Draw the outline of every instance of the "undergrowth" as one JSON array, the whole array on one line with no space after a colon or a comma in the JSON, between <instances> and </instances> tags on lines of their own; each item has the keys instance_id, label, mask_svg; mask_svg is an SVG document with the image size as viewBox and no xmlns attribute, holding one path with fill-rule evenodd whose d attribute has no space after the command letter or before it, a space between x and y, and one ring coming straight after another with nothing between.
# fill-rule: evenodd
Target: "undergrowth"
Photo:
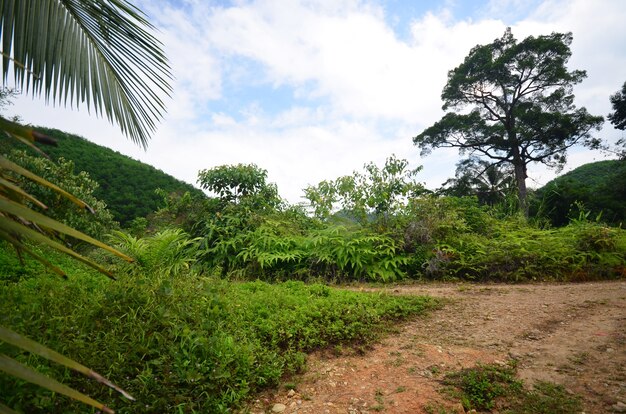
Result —
<instances>
[{"instance_id":1,"label":"undergrowth","mask_svg":"<svg viewBox=\"0 0 626 414\"><path fill-rule=\"evenodd\" d=\"M318 284L309 285L293 281L272 285L261 281L238 283L200 276L187 272L168 277L134 271L114 281L107 280L76 263L61 257L55 258L71 275L67 282L51 276L23 277L17 281L10 275L0 276L0 324L27 335L99 372L117 383L137 398L137 402L122 401L88 380L3 344L1 351L90 395L108 402L119 413L228 412L261 389L278 384L281 379L303 369L306 359L306 353L317 348L372 342L392 321L423 312L437 303L429 298L401 297L341 290ZM51 413L86 412L86 408L67 399L10 377L0 375L3 403L27 413Z\"/></svg>"},{"instance_id":2,"label":"undergrowth","mask_svg":"<svg viewBox=\"0 0 626 414\"><path fill-rule=\"evenodd\" d=\"M612 228L591 222L573 223L566 227L554 229L540 229L527 224L502 221L489 236L472 233L461 234L443 241L436 245L431 256L424 266L426 275L431 278L447 278L467 280L513 282L530 281L584 281L606 279L613 279L626 276L626 231L618 228Z\"/></svg>"},{"instance_id":3,"label":"undergrowth","mask_svg":"<svg viewBox=\"0 0 626 414\"><path fill-rule=\"evenodd\" d=\"M489 365L478 365L478 366L447 374L444 380L452 397L459 398L465 410L475 410L479 412L497 412L511 414L568 414L581 412L582 407L580 398L566 391L562 386L547 382L537 382L532 389L525 388L523 382L515 378L515 367L511 366Z\"/></svg>"}]
</instances>

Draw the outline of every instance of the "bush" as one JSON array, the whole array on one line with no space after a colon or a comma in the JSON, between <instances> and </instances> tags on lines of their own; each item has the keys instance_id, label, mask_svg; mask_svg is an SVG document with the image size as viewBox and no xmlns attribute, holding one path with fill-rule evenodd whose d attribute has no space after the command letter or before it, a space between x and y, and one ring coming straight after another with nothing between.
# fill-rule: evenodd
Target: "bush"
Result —
<instances>
[{"instance_id":1,"label":"bush","mask_svg":"<svg viewBox=\"0 0 626 414\"><path fill-rule=\"evenodd\" d=\"M572 281L593 280L620 277L624 272L623 264L626 260L626 231L607 227L593 222L575 223L563 228L547 230L538 229L517 221L502 221L490 237L473 234L465 234L438 245L425 266L426 275L433 278L452 277L471 280L492 281L512 281L549 280Z\"/></svg>"},{"instance_id":2,"label":"bush","mask_svg":"<svg viewBox=\"0 0 626 414\"><path fill-rule=\"evenodd\" d=\"M99 372L113 380L138 399L135 403L115 399L97 385L35 357L23 355L5 344L1 344L2 351L97 398L107 400L119 413L228 412L258 390L275 385L284 376L302 369L306 359L305 353L317 348L349 343L362 344L373 340L390 321L422 312L435 304L432 299L360 293L295 282L272 285L262 282L235 283L200 277L188 277L185 272L167 278L148 273L120 274L118 281L112 282L93 275L81 265L74 264L68 282L47 277L25 278L16 283L4 283L0 288L0 324L26 334ZM3 402L29 413L85 412L85 407L20 381L0 375Z\"/></svg>"}]
</instances>

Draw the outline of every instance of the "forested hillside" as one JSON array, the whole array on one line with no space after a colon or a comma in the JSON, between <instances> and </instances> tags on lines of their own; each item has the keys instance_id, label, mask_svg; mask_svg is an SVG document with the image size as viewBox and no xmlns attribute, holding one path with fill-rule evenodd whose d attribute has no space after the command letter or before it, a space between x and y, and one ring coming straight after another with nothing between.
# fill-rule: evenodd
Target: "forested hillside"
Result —
<instances>
[{"instance_id":1,"label":"forested hillside","mask_svg":"<svg viewBox=\"0 0 626 414\"><path fill-rule=\"evenodd\" d=\"M553 225L559 226L566 225L573 214L577 214L576 208L572 209L572 204L577 203L595 218L601 213L601 220L616 225L623 223L626 217L626 160L606 160L583 165L553 180L537 191L537 203L534 207L538 213L550 219Z\"/></svg>"},{"instance_id":2,"label":"forested hillside","mask_svg":"<svg viewBox=\"0 0 626 414\"><path fill-rule=\"evenodd\" d=\"M387 12L362 6L317 7L302 13L261 6L259 16L230 6L198 8L170 2L167 8L151 7L143 14L130 0L47 0L2 1L3 88L0 88L0 413L503 412L567 414L583 412L624 412L626 397L620 371L626 361L618 351L624 345L621 326L626 299L626 160L585 165L536 192L527 189L528 165L542 164L554 169L565 164L570 147L609 148L598 135L605 118L576 105L572 91L587 76L584 70L568 68L573 33L555 33L517 40L510 29L487 45L475 45L460 65L449 71L440 99L448 113L411 138L423 157L436 150L457 148L461 157L454 179L432 192L421 181L422 167L390 153L383 165L373 161L352 172L303 188L305 202L291 205L256 161L281 165L283 174L315 174L330 165L348 166L368 153L378 157L399 135L432 121L430 89L442 79L421 71L424 61L444 75L443 65L468 38L447 43L441 29L436 43L409 44L379 20ZM211 137L236 144L225 149L254 163L206 167L198 172L198 189L129 157L58 130L22 125L20 117L1 114L18 92L45 98L46 103L86 107L119 127L119 132L145 148L163 120L162 133L181 134L190 145L180 151L208 153ZM271 51L300 49L313 57L287 65L300 73L285 70L283 54ZM615 281L598 289L535 282ZM441 297L422 296L425 281L434 281ZM176 22L199 27L209 21L209 32L177 30ZM161 45L179 48L171 67ZM415 23L435 14L408 16L416 40ZM365 38L366 43L344 42L340 24L353 39ZM443 162L427 165L436 175L448 168ZM246 70L219 76L246 60ZM622 130L617 106L609 119ZM301 374L310 374L323 385L307 384ZM282 57L259 60L245 51ZM51 159L29 153L41 152L34 145L57 144L41 148ZM532 282L529 288L494 284ZM525 384L530 366L539 376ZM174 104L174 116L165 118L166 105ZM189 71L189 55L201 72ZM165 37L162 44L147 16ZM363 69L372 70L372 78L362 77ZM283 39L297 39L292 49Z\"/></svg>"},{"instance_id":3,"label":"forested hillside","mask_svg":"<svg viewBox=\"0 0 626 414\"><path fill-rule=\"evenodd\" d=\"M61 157L74 161L76 172L85 171L99 184L93 195L106 203L115 220L124 225L138 217L144 217L157 209L163 198L154 192L159 187L168 193L188 191L193 194L202 195L201 191L189 184L181 181L151 166L112 150L92 143L81 137L58 130L38 127L38 130L54 138L58 142L58 146L41 146L42 150L54 160ZM23 145L16 144L21 149L25 149Z\"/></svg>"}]
</instances>

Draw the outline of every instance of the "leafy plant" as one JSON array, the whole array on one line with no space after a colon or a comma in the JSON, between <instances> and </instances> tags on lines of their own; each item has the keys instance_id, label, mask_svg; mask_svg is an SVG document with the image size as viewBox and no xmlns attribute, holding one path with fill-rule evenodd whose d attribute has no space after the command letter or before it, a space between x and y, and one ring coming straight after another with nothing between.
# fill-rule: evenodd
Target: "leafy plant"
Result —
<instances>
[{"instance_id":1,"label":"leafy plant","mask_svg":"<svg viewBox=\"0 0 626 414\"><path fill-rule=\"evenodd\" d=\"M8 159L27 169L38 176L56 185L81 200L90 207L93 212L83 209L78 209L75 204L66 198L51 190L23 177L16 177L16 181L23 190L46 205L46 211L48 216L93 237L100 238L117 226L105 203L95 197L93 192L100 186L84 170L76 174L74 163L65 159L61 159L56 163L44 157L28 155L25 151L14 150L8 155Z\"/></svg>"},{"instance_id":2,"label":"leafy plant","mask_svg":"<svg viewBox=\"0 0 626 414\"><path fill-rule=\"evenodd\" d=\"M95 278L89 269L81 266L72 279L66 282L50 278L24 278L18 282L0 286L0 322L14 329L34 332L34 338L95 369L120 380L120 385L136 398L137 402L112 401L120 413L177 412L231 412L243 401L264 388L277 385L284 376L302 370L306 361L306 353L318 348L367 344L381 335L399 319L422 313L438 304L434 299L356 292L293 281L274 284L255 282L233 283L205 277L190 277L187 270L160 283L153 283L150 275L120 273L118 282L111 283ZM29 387L14 378L0 376L0 387L7 402L26 412L41 413L82 412L81 407L35 387ZM31 357L0 344L1 349L23 362L62 379L67 385L83 390L96 398L110 398L107 392L86 381L40 359ZM37 294L42 290L50 294Z\"/></svg>"},{"instance_id":3,"label":"leafy plant","mask_svg":"<svg viewBox=\"0 0 626 414\"><path fill-rule=\"evenodd\" d=\"M115 120L130 138L144 145L163 109L163 104L158 93L150 88L155 87L166 95L169 91L167 63L157 41L144 27L150 26L137 11L124 0L97 0L87 3L68 0L4 0L0 9L0 17L3 42L2 77L5 82L12 66L17 85L40 95L44 91L47 98L67 102L68 97L77 104L86 99L89 108L91 101L96 112L106 114L110 120ZM26 245L25 238L45 244L87 263L106 274L110 273L48 236L58 232L100 247L126 258L123 254L65 225L32 210L27 203L33 203L45 209L45 205L11 181L14 174L30 179L73 201L83 209L89 206L65 191L2 156L0 160L0 238L12 244L19 251L26 252L62 275L62 271ZM4 133L32 147L35 141L52 143L49 137L0 116L0 128ZM25 379L28 371L30 380L60 392L60 388L49 378L41 376L30 368L22 367L12 358L2 354L0 369ZM1 341L11 342L11 331L3 331L0 336ZM27 343L18 341L17 346L26 347Z\"/></svg>"},{"instance_id":4,"label":"leafy plant","mask_svg":"<svg viewBox=\"0 0 626 414\"><path fill-rule=\"evenodd\" d=\"M126 267L149 274L157 274L162 277L167 278L177 275L189 269L197 260L199 243L199 239L191 239L182 229L170 228L144 238L138 238L121 231L114 231L110 237L111 244L127 254L134 259L134 262Z\"/></svg>"},{"instance_id":5,"label":"leafy plant","mask_svg":"<svg viewBox=\"0 0 626 414\"><path fill-rule=\"evenodd\" d=\"M342 213L363 225L367 224L373 218L380 230L386 230L390 223L391 218L403 208L408 197L413 197L426 191L422 185L415 181L415 177L422 168L408 169L408 160L400 159L393 155L386 159L385 164L382 168L372 163L365 164L363 173L354 170L352 175L340 177L333 181L322 181L316 186L309 186L304 190L305 195L318 218L327 220L335 211L338 203Z\"/></svg>"},{"instance_id":6,"label":"leafy plant","mask_svg":"<svg viewBox=\"0 0 626 414\"><path fill-rule=\"evenodd\" d=\"M447 374L444 380L444 384L453 387L453 394L460 398L463 407L467 410L489 411L495 410L512 414L566 414L580 412L581 408L580 398L567 392L562 386L547 382L537 382L530 391L525 388L523 382L515 378L515 369L511 366L489 365L478 365L478 366Z\"/></svg>"}]
</instances>

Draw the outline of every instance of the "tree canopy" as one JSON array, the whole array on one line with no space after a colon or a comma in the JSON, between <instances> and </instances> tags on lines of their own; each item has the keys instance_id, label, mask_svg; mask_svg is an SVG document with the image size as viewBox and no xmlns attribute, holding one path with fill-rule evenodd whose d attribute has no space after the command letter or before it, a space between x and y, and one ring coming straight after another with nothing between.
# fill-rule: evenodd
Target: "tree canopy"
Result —
<instances>
[{"instance_id":1,"label":"tree canopy","mask_svg":"<svg viewBox=\"0 0 626 414\"><path fill-rule=\"evenodd\" d=\"M626 128L626 82L622 85L622 89L610 97L610 101L614 112L608 115L608 118L615 128L624 131ZM616 144L617 152L621 159L626 159L626 138L622 137Z\"/></svg>"},{"instance_id":2,"label":"tree canopy","mask_svg":"<svg viewBox=\"0 0 626 414\"><path fill-rule=\"evenodd\" d=\"M341 206L341 211L361 223L367 223L373 215L381 226L385 227L388 216L393 214L403 207L407 197L415 196L425 191L423 186L414 179L422 168L408 169L408 160L400 159L393 155L386 159L385 164L382 168L373 163L364 164L364 173L354 171L352 175L342 176L333 181L322 181L316 186L309 186L304 190L305 195L318 218L326 219L331 215L337 204Z\"/></svg>"},{"instance_id":3,"label":"tree canopy","mask_svg":"<svg viewBox=\"0 0 626 414\"><path fill-rule=\"evenodd\" d=\"M621 91L616 92L614 95L611 95L610 100L614 112L608 115L608 118L615 128L621 130L626 130L626 81L622 86Z\"/></svg>"},{"instance_id":4,"label":"tree canopy","mask_svg":"<svg viewBox=\"0 0 626 414\"><path fill-rule=\"evenodd\" d=\"M422 155L428 154L435 148L459 148L460 152L488 159L493 166L507 164L513 167L521 208L526 210L526 182L528 165L533 162L542 163L550 167L562 167L566 161L566 150L574 145L580 144L593 148L600 147L601 141L592 135L592 130L599 130L603 121L603 117L590 115L585 108L575 108L572 88L587 76L584 70L567 70L566 64L571 55L570 46L572 39L572 33L554 33L550 35L534 37L530 36L518 43L508 28L502 37L486 45L478 45L471 50L463 63L448 73L448 79L442 93L443 110L452 109L442 119L413 138L414 144L421 148Z\"/></svg>"},{"instance_id":5,"label":"tree canopy","mask_svg":"<svg viewBox=\"0 0 626 414\"><path fill-rule=\"evenodd\" d=\"M203 170L198 173L198 182L202 188L213 192L218 195L223 202L227 203L240 204L244 203L251 208L275 207L279 205L281 201L275 184L266 182L267 176L267 171L254 164L238 164L236 165L225 165Z\"/></svg>"}]
</instances>

